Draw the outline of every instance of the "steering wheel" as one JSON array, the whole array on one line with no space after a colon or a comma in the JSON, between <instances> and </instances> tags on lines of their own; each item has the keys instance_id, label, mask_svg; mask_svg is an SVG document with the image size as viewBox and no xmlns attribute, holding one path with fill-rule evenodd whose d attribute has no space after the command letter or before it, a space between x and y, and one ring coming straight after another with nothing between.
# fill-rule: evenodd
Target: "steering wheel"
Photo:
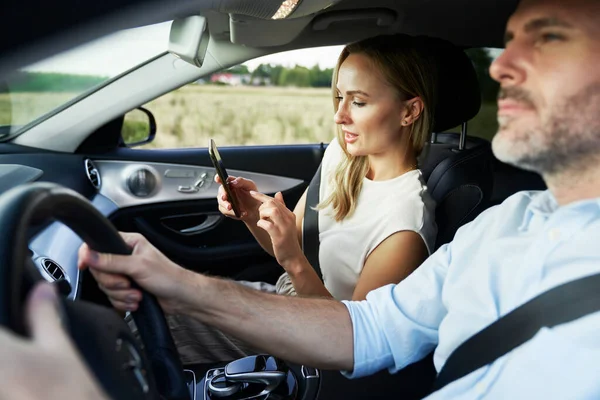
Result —
<instances>
[{"instance_id":1,"label":"steering wheel","mask_svg":"<svg viewBox=\"0 0 600 400\"><path fill-rule=\"evenodd\" d=\"M154 296L142 290L143 294L138 310L132 314L145 349L141 351L125 322L111 309L80 301L62 301L66 328L85 360L108 394L114 399L154 399L160 396L167 399L188 400L190 396L183 374L183 368L162 310ZM5 233L0 243L0 324L24 336L23 310L26 294L36 281L43 279L31 260L28 250L28 235L33 225L53 220L61 222L78 234L91 248L99 252L128 255L131 251L111 223L84 198L72 190L51 183L33 183L14 188L0 196L0 230Z\"/></svg>"}]
</instances>

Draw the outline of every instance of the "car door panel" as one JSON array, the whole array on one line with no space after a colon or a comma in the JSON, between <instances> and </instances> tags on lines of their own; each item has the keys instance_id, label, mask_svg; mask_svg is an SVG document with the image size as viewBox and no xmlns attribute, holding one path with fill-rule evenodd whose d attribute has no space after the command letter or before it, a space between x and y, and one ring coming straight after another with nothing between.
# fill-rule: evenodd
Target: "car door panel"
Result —
<instances>
[{"instance_id":1,"label":"car door panel","mask_svg":"<svg viewBox=\"0 0 600 400\"><path fill-rule=\"evenodd\" d=\"M218 186L212 182L214 171L206 149L146 150L120 148L101 154L70 154L45 151L16 145L0 145L0 164L26 165L44 171L38 180L57 183L72 189L92 201L102 199L102 203L111 204L106 214L121 231L140 232L169 257L186 268L239 279L274 281L282 272L272 257L262 250L243 223L227 218L221 218L217 208L216 195ZM288 208L294 207L320 163L325 146L321 144L314 145L222 147L220 151L230 174L248 177L256 181L260 190L272 195L277 191L282 191ZM136 197L127 192L126 182L127 172L145 165L159 171L161 180L157 192L144 197ZM177 187L190 184L192 178L164 178L169 184L161 181L169 168L173 170L194 171L196 175L207 172L206 188L192 194L178 192ZM70 264L80 243L61 243L51 240L55 249L40 248L41 255L65 252ZM99 191L94 188L87 175L85 162L89 158L100 172L101 184ZM77 270L74 265L61 265L70 273ZM202 225L210 220L210 226Z\"/></svg>"},{"instance_id":2,"label":"car door panel","mask_svg":"<svg viewBox=\"0 0 600 400\"><path fill-rule=\"evenodd\" d=\"M237 279L260 280L273 282L281 273L281 269L270 255L264 252L243 223L222 216L218 211L216 197L218 186L214 182L215 173L206 148L197 149L149 150L118 149L112 152L92 156L103 179L102 194L116 202L120 210L111 218L119 229L141 233L170 258L187 268L216 275L233 277ZM223 147L219 149L229 174L235 176L242 176L253 180L261 192L272 195L281 190L289 209L294 207L319 165L325 146L321 144L314 145ZM127 178L139 168L147 168L155 173L158 180L156 192L146 197L135 197L127 189ZM178 189L192 186L204 174L204 182L197 192L189 193Z\"/></svg>"}]
</instances>

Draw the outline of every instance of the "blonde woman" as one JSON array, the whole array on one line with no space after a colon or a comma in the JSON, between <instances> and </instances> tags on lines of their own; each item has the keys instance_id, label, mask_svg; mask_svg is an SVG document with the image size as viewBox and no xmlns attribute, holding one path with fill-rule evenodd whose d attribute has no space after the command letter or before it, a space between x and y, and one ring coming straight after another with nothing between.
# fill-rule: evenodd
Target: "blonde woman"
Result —
<instances>
[{"instance_id":1,"label":"blonde woman","mask_svg":"<svg viewBox=\"0 0 600 400\"><path fill-rule=\"evenodd\" d=\"M434 247L436 228L434 221L434 205L428 194L417 164L417 158L430 134L433 119L432 110L435 103L435 67L413 42L420 42L419 38L379 36L346 46L339 58L333 77L334 120L338 129L337 136L327 148L322 162L319 213L320 262L323 278L321 282L301 250L302 223L306 205L306 191L292 212L287 209L280 193L273 198L256 192L254 182L239 177L230 181L242 205L242 219L264 249L274 256L287 273L279 282L278 288L284 279L290 279L297 295L334 297L339 300L347 299L360 300L370 291L383 285L401 281L420 265ZM218 195L219 209L226 216L235 218L222 186Z\"/></svg>"},{"instance_id":2,"label":"blonde woman","mask_svg":"<svg viewBox=\"0 0 600 400\"><path fill-rule=\"evenodd\" d=\"M416 161L432 130L434 105L436 101L436 65L430 58L426 39L396 35L371 38L346 46L340 55L333 77L334 120L337 125L337 136L326 149L322 162L319 213L320 264L324 281L318 277L301 250L302 223L306 207L306 191L292 212L285 205L280 192L274 198L258 193L255 183L240 177L231 177L230 184L237 196L243 221L264 249L276 258L285 271L275 286L257 282L241 282L257 289L292 295L330 297L340 300L362 300L372 290L387 284L400 282L418 267L433 249L437 231L434 219L434 204L428 193ZM229 360L251 352L244 344L190 318L169 316L168 320L184 363L192 363ZM219 210L228 217L236 219L222 185L218 193Z\"/></svg>"}]
</instances>

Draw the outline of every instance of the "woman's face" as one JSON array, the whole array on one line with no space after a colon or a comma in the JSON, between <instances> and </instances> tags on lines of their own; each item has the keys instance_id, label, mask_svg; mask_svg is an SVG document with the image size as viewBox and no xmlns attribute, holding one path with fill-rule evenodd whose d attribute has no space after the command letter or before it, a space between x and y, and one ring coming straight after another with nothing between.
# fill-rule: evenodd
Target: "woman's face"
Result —
<instances>
[{"instance_id":1,"label":"woman's face","mask_svg":"<svg viewBox=\"0 0 600 400\"><path fill-rule=\"evenodd\" d=\"M406 114L405 106L396 90L385 81L381 73L375 70L373 64L368 57L362 54L350 54L342 63L338 72L337 93L339 105L333 121L341 127L348 152L354 156L382 155L391 149L397 150L400 145L402 122Z\"/></svg>"}]
</instances>

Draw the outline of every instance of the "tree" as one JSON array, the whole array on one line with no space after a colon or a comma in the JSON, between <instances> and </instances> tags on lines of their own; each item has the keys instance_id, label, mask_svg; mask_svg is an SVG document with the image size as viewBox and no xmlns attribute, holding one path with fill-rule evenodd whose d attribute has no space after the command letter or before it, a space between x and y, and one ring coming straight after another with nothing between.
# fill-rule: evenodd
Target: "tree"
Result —
<instances>
[{"instance_id":1,"label":"tree","mask_svg":"<svg viewBox=\"0 0 600 400\"><path fill-rule=\"evenodd\" d=\"M242 64L238 65L236 65L226 70L227 72L238 75L245 75L250 74L250 73L247 66Z\"/></svg>"},{"instance_id":2,"label":"tree","mask_svg":"<svg viewBox=\"0 0 600 400\"><path fill-rule=\"evenodd\" d=\"M284 69L282 73L279 78L279 86L285 86L308 87L311 85L310 72L308 68L296 65L293 69Z\"/></svg>"},{"instance_id":3,"label":"tree","mask_svg":"<svg viewBox=\"0 0 600 400\"><path fill-rule=\"evenodd\" d=\"M331 87L331 83L332 79L333 69L327 69L321 70L319 66L315 64L310 70L310 86L315 87Z\"/></svg>"}]
</instances>

